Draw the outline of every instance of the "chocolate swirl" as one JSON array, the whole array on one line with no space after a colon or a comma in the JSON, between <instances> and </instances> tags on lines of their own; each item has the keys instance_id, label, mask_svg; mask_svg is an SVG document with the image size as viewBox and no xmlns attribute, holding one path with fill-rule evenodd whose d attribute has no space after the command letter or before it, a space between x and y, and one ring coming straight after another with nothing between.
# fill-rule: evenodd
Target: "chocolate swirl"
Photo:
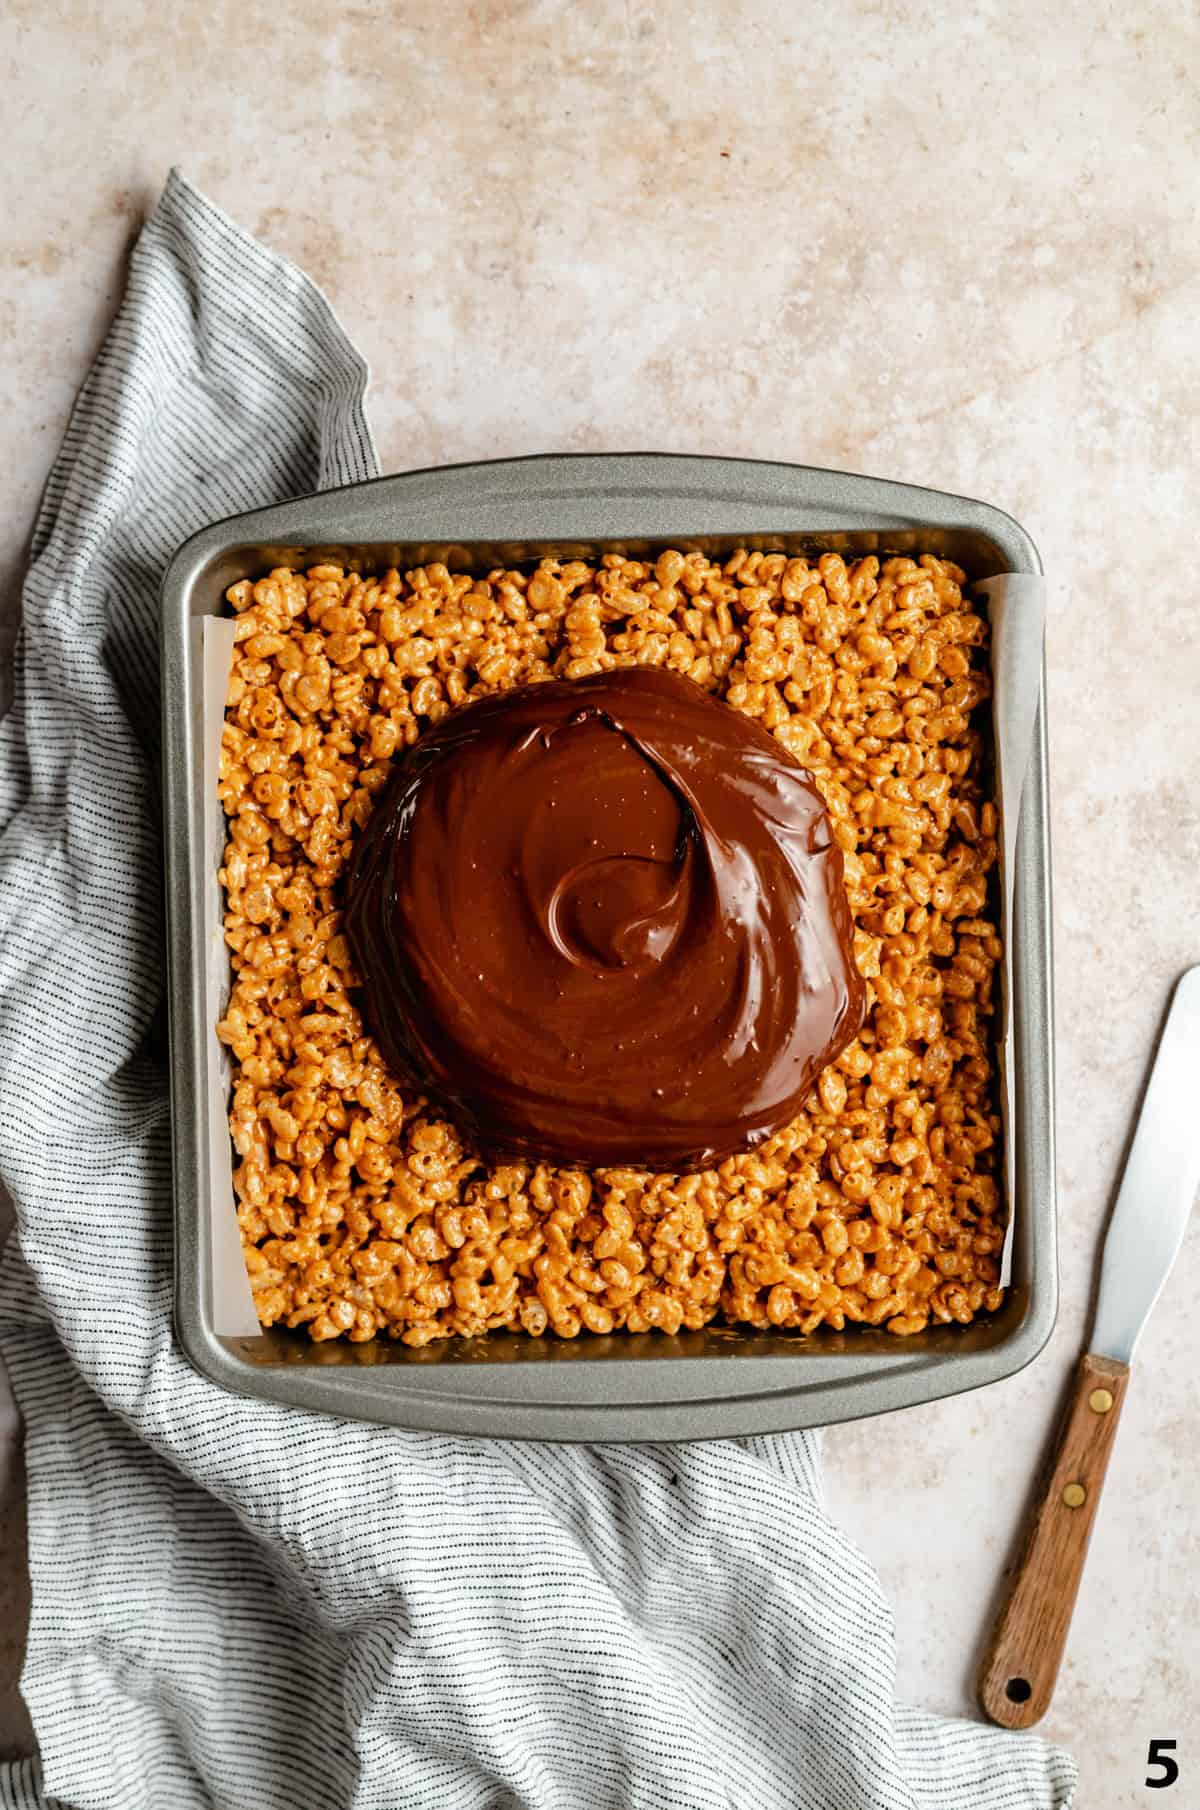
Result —
<instances>
[{"instance_id":1,"label":"chocolate swirl","mask_svg":"<svg viewBox=\"0 0 1200 1810\"><path fill-rule=\"evenodd\" d=\"M533 685L479 702L441 720L398 763L364 833L350 877L346 926L366 992L366 1017L389 1063L446 1106L483 1151L591 1167L625 1164L672 1172L708 1167L761 1142L793 1118L818 1073L861 1028L866 994L850 953L852 930L840 853L813 780L761 726L672 672L641 668Z\"/></svg>"}]
</instances>

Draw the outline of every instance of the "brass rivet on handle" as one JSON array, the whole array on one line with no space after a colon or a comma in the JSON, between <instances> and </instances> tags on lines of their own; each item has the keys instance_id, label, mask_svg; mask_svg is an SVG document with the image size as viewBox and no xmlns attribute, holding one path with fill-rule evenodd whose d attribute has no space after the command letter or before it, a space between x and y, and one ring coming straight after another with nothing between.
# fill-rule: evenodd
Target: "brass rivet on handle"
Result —
<instances>
[{"instance_id":1,"label":"brass rivet on handle","mask_svg":"<svg viewBox=\"0 0 1200 1810\"><path fill-rule=\"evenodd\" d=\"M1089 1395L1089 1408L1098 1415L1108 1414L1114 1406L1114 1397L1108 1389L1102 1388L1097 1388Z\"/></svg>"},{"instance_id":2,"label":"brass rivet on handle","mask_svg":"<svg viewBox=\"0 0 1200 1810\"><path fill-rule=\"evenodd\" d=\"M1073 1509L1081 1506L1085 1503L1087 1494L1085 1487L1077 1482L1073 1482L1064 1487L1062 1494L1062 1500L1066 1506Z\"/></svg>"}]
</instances>

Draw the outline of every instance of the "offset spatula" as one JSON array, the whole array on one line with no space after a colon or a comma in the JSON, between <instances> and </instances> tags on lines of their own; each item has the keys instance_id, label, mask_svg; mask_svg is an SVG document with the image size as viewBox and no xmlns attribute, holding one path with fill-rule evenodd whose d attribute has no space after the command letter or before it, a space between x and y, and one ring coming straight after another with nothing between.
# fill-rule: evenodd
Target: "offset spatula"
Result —
<instances>
[{"instance_id":1,"label":"offset spatula","mask_svg":"<svg viewBox=\"0 0 1200 1810\"><path fill-rule=\"evenodd\" d=\"M1194 967L1179 980L1160 1041L1105 1243L1098 1307L1089 1350L1081 1359L1048 1481L1032 1515L1027 1537L979 1675L979 1698L990 1719L1010 1728L1029 1727L1045 1714L1055 1686L1137 1341L1179 1250L1200 1177L1200 967Z\"/></svg>"}]
</instances>

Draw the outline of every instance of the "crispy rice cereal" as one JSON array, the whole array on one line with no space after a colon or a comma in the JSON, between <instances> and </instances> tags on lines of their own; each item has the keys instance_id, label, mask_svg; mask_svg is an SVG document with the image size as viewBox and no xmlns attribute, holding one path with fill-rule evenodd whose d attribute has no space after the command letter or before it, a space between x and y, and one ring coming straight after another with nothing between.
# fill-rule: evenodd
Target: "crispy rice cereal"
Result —
<instances>
[{"instance_id":1,"label":"crispy rice cereal","mask_svg":"<svg viewBox=\"0 0 1200 1810\"><path fill-rule=\"evenodd\" d=\"M864 1321L902 1335L997 1308L1002 1231L992 1037L993 979L1001 951L987 878L996 861L996 807L982 798L982 741L972 715L988 693L984 622L962 597L963 572L936 558L801 559L741 550L722 564L668 550L652 565L613 556L469 578L437 565L370 578L325 565L234 585L227 598L240 620L223 737L220 795L230 823L222 878L234 986L219 1032L234 1058L231 1126L242 1238L261 1323L306 1327L311 1339L391 1337L411 1345L508 1326L531 1334L696 1329L711 1321L804 1330ZM446 1121L387 1072L360 1019L357 983L339 920L339 880L393 755L454 706L519 683L637 663L669 665L761 721L816 775L843 848L859 965L872 997L866 1029L823 1074L795 1123L755 1151L700 1175L567 1171L520 1161L487 1169Z\"/></svg>"}]
</instances>

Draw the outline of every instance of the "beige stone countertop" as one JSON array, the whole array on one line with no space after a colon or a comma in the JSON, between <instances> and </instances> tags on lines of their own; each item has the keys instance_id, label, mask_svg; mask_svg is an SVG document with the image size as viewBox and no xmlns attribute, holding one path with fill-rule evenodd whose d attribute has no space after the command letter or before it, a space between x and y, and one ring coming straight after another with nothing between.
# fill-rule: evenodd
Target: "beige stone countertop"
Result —
<instances>
[{"instance_id":1,"label":"beige stone countertop","mask_svg":"<svg viewBox=\"0 0 1200 1810\"><path fill-rule=\"evenodd\" d=\"M30 521L74 395L120 297L129 243L171 164L321 283L375 374L368 404L385 470L546 450L645 448L759 456L866 471L983 497L1015 513L1040 545L1050 579L1048 648L1054 840L1062 1311L1050 1348L1026 1373L981 1393L828 1432L825 1445L832 1510L877 1563L895 1607L901 1688L909 1701L970 1715L975 1652L1031 1479L1084 1333L1100 1231L1170 982L1200 955L1200 616L1195 583L1198 21L1189 0L977 0L969 9L889 0L707 0L435 0L279 7L254 0L186 0L154 10L126 0L11 0L0 26L6 116L0 178L0 595L11 640ZM1200 1407L1195 1378L1199 1217L1140 1349L1063 1676L1044 1730L1079 1754L1087 1810L1142 1806L1148 1741L1175 1738L1184 1777L1168 1803L1200 1803ZM14 1507L1 1513L0 1668L17 1666L22 1530ZM28 1738L10 1709L0 1744Z\"/></svg>"}]
</instances>

